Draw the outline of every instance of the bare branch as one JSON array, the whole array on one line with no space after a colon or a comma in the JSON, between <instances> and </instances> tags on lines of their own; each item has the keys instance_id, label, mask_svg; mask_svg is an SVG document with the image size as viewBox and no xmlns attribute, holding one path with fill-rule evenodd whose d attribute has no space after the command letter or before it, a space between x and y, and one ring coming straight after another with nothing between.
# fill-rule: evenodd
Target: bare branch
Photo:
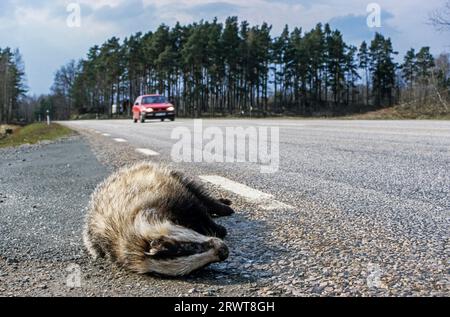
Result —
<instances>
[{"instance_id":1,"label":"bare branch","mask_svg":"<svg viewBox=\"0 0 450 317\"><path fill-rule=\"evenodd\" d=\"M429 19L431 24L435 26L437 29L441 31L450 30L450 1L447 1L444 7L444 8L435 11L431 13Z\"/></svg>"}]
</instances>

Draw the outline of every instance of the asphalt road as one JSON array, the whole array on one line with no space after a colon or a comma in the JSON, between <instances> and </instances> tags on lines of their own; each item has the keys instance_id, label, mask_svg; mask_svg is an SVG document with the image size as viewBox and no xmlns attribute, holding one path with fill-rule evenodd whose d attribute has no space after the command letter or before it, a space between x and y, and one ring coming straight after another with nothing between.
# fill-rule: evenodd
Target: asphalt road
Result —
<instances>
[{"instance_id":1,"label":"asphalt road","mask_svg":"<svg viewBox=\"0 0 450 317\"><path fill-rule=\"evenodd\" d=\"M424 215L422 222L429 218L425 211L442 216L450 209L450 122L418 121L389 122L371 121L336 121L260 120L255 121L243 120L207 120L203 122L204 129L218 126L223 132L228 127L276 127L280 128L280 170L273 174L261 174L261 164L246 163L220 164L194 163L204 173L221 175L273 195L279 200L294 206L296 201L304 199L313 200L322 205L338 208L350 216L360 214L377 213L376 219L395 222L398 214L393 215L392 211L399 213L410 213L417 210L417 217ZM130 121L83 121L65 123L70 127L77 129L89 129L109 134L112 139L121 138L135 148L147 148L160 154L162 161L172 162L171 151L178 139L170 139L174 128L185 127L193 132L193 120L179 120L183 122L170 123L150 122L143 124L134 124ZM441 236L448 229L436 227L426 234L433 236ZM192 167L192 163L182 164L185 169Z\"/></svg>"},{"instance_id":2,"label":"asphalt road","mask_svg":"<svg viewBox=\"0 0 450 317\"><path fill-rule=\"evenodd\" d=\"M279 128L279 168L275 173L265 174L261 172L262 163L238 163L174 162L171 153L179 140L170 138L174 131L198 137L202 132L194 131L192 120L180 119L176 122L149 122L145 124L135 124L130 120L64 122L68 126L81 132L102 164L97 173L91 173L93 182L104 175L102 168L111 169L144 159L163 162L181 170L190 175L210 182L206 184L219 195L231 196L236 202L237 216L222 221L230 230L229 240L231 255L228 262L214 266L203 275L177 282L150 281L152 286L141 295L151 295L162 289L168 294L229 295L360 296L449 296L450 160L450 123L443 121L386 121L234 120L203 120L203 128L215 127L224 132L229 127L255 128L257 132L272 127ZM99 282L106 273L80 255L82 268L93 266L95 279L90 282L92 292L97 295L96 282L107 288L112 285ZM112 282L118 295L131 294L131 290L118 287L117 284L133 284L136 277L124 274L119 281ZM149 280L139 280L138 294ZM86 204L88 199L80 199L80 205ZM226 158L236 157L227 152ZM144 149L139 154L135 149Z\"/></svg>"},{"instance_id":3,"label":"asphalt road","mask_svg":"<svg viewBox=\"0 0 450 317\"><path fill-rule=\"evenodd\" d=\"M273 195L274 199L297 210L288 216L305 221L323 242L327 261L353 266L357 263L362 271L367 265L369 278L385 274L387 283L392 287L406 290L405 294L413 294L427 289L432 292L448 291L450 198L450 122L435 121L312 121L290 120L205 120L202 128L219 127L223 132L228 127L278 127L280 131L280 170L273 174L261 174L261 164L245 163L225 164L189 163L177 164L181 169L194 171L195 175L218 175L268 194ZM125 140L132 148L146 148L161 154L161 161L171 161L171 151L177 140L170 138L174 128L185 127L193 132L193 121L180 119L177 123L149 122L145 124L134 124L130 121L96 121L67 123L71 127L78 129L90 129ZM305 202L316 205L312 210L307 210ZM289 232L285 232L286 237L291 238ZM381 283L381 287L390 287ZM262 209L266 202L261 202Z\"/></svg>"}]
</instances>

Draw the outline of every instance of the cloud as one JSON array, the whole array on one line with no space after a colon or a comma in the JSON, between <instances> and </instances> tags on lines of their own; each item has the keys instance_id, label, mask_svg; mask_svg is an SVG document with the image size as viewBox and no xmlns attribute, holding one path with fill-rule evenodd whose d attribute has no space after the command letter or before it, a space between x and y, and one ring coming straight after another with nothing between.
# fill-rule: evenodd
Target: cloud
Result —
<instances>
[{"instance_id":1,"label":"cloud","mask_svg":"<svg viewBox=\"0 0 450 317\"><path fill-rule=\"evenodd\" d=\"M340 30L346 40L350 42L355 45L373 38L375 33L378 32L390 37L399 33L399 32L396 28L391 26L390 22L394 17L394 15L387 11L382 11L381 18L381 27L369 27L367 23L367 15L355 15L351 14L349 15L336 17L330 20L329 23L331 27Z\"/></svg>"},{"instance_id":2,"label":"cloud","mask_svg":"<svg viewBox=\"0 0 450 317\"><path fill-rule=\"evenodd\" d=\"M92 11L93 17L99 21L122 21L131 19L135 19L139 20L142 16L147 14L149 12L145 8L142 1L138 0L129 0L131 1L122 2L115 6L107 5L102 6Z\"/></svg>"},{"instance_id":3,"label":"cloud","mask_svg":"<svg viewBox=\"0 0 450 317\"><path fill-rule=\"evenodd\" d=\"M225 2L217 2L215 3L210 3L195 5L187 8L187 12L191 15L201 19L211 20L215 17L226 17L236 15L238 15L243 6Z\"/></svg>"}]
</instances>

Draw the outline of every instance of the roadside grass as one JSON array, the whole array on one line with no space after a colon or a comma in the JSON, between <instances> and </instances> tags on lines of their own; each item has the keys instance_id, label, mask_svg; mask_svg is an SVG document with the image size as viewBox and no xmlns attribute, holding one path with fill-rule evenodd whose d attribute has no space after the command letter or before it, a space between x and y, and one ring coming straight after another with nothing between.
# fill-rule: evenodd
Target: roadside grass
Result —
<instances>
[{"instance_id":1,"label":"roadside grass","mask_svg":"<svg viewBox=\"0 0 450 317\"><path fill-rule=\"evenodd\" d=\"M289 120L346 120L352 121L353 120L381 120L424 120L450 120L450 113L419 113L411 111L407 111L394 107L360 114L342 115L320 115L306 116L284 115L268 115L265 117L253 117L253 119L266 119ZM226 116L205 116L202 118L217 119L222 119L245 120L252 119L249 117L228 115Z\"/></svg>"},{"instance_id":2,"label":"roadside grass","mask_svg":"<svg viewBox=\"0 0 450 317\"><path fill-rule=\"evenodd\" d=\"M49 126L43 123L35 123L24 127L15 129L12 135L6 135L0 134L0 148L9 147L14 147L19 146L25 144L35 144L47 140L54 140L62 137L67 136L74 132L68 128L62 126L58 124L52 124Z\"/></svg>"},{"instance_id":3,"label":"roadside grass","mask_svg":"<svg viewBox=\"0 0 450 317\"><path fill-rule=\"evenodd\" d=\"M408 109L403 109L399 107L394 107L380 110L366 113L347 116L339 118L337 119L350 120L450 120L450 113L422 113L411 111Z\"/></svg>"}]
</instances>

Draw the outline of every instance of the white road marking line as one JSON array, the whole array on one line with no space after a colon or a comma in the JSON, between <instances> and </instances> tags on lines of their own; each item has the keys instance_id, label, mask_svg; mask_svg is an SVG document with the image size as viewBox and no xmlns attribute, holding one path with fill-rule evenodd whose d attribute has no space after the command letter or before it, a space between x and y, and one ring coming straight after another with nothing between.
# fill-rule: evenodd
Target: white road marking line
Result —
<instances>
[{"instance_id":1,"label":"white road marking line","mask_svg":"<svg viewBox=\"0 0 450 317\"><path fill-rule=\"evenodd\" d=\"M112 135L105 133L103 134L102 135L102 136L109 137Z\"/></svg>"},{"instance_id":2,"label":"white road marking line","mask_svg":"<svg viewBox=\"0 0 450 317\"><path fill-rule=\"evenodd\" d=\"M294 209L294 207L275 200L273 195L268 194L252 188L245 185L228 179L220 176L212 175L198 177L203 181L218 186L228 191L243 197L250 202L256 203L266 210L289 209Z\"/></svg>"},{"instance_id":3,"label":"white road marking line","mask_svg":"<svg viewBox=\"0 0 450 317\"><path fill-rule=\"evenodd\" d=\"M221 187L229 191L244 197L249 200L254 201L269 199L273 198L273 196L251 188L245 185L235 182L223 177L219 176L211 175L213 176L200 176L201 180L208 182Z\"/></svg>"},{"instance_id":4,"label":"white road marking line","mask_svg":"<svg viewBox=\"0 0 450 317\"><path fill-rule=\"evenodd\" d=\"M115 141L119 143L125 143L128 142L124 139L120 138L114 138L114 142Z\"/></svg>"},{"instance_id":5,"label":"white road marking line","mask_svg":"<svg viewBox=\"0 0 450 317\"><path fill-rule=\"evenodd\" d=\"M137 151L135 152L137 152L144 155L149 156L157 156L161 155L157 152L156 152L149 149L139 148L135 150Z\"/></svg>"}]
</instances>

